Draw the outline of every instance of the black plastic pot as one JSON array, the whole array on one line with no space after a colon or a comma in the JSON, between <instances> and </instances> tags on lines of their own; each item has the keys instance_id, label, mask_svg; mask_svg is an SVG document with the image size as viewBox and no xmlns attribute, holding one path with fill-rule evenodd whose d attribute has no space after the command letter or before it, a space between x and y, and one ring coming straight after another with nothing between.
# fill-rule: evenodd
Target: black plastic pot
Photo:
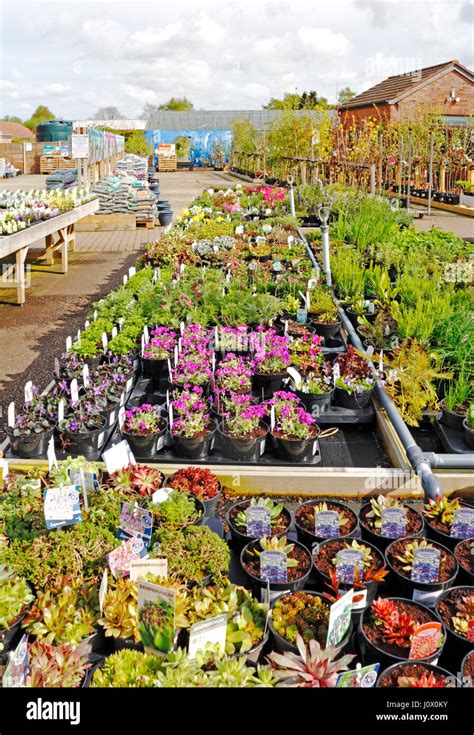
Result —
<instances>
[{"instance_id":1,"label":"black plastic pot","mask_svg":"<svg viewBox=\"0 0 474 735\"><path fill-rule=\"evenodd\" d=\"M210 499L206 499L200 500L204 508L204 514L206 518L214 518L215 514L216 508L218 501L222 494L222 486L219 480L219 490L217 494ZM163 484L163 487L168 486L172 487L172 483L175 473L166 478Z\"/></svg>"},{"instance_id":2,"label":"black plastic pot","mask_svg":"<svg viewBox=\"0 0 474 735\"><path fill-rule=\"evenodd\" d=\"M392 541L387 548L385 554L385 560L395 581L397 592L401 596L411 600L415 594L419 594L434 595L431 599L432 605L425 603L426 607L434 607L436 594L453 587L459 570L459 565L455 558L456 565L455 572L449 579L444 582L426 583L415 582L408 576L403 575L394 568L390 560L390 556L393 545L402 541L414 541L420 537L408 537L405 539L397 539ZM436 546L452 556L452 552L439 544L433 544Z\"/></svg>"},{"instance_id":3,"label":"black plastic pot","mask_svg":"<svg viewBox=\"0 0 474 735\"><path fill-rule=\"evenodd\" d=\"M264 422L260 422L260 426L265 432L263 435L254 437L237 437L226 434L224 430L225 426L222 421L218 426L217 430L220 438L221 451L224 457L236 461L257 462L265 450L266 441L268 433L268 427Z\"/></svg>"},{"instance_id":4,"label":"black plastic pot","mask_svg":"<svg viewBox=\"0 0 474 735\"><path fill-rule=\"evenodd\" d=\"M174 435L171 430L171 435L173 446L173 452L178 457L193 460L202 459L208 456L212 448L212 445L216 430L215 422L211 421L211 427L205 434L195 437L189 437Z\"/></svg>"},{"instance_id":5,"label":"black plastic pot","mask_svg":"<svg viewBox=\"0 0 474 735\"><path fill-rule=\"evenodd\" d=\"M173 216L172 212L163 211L159 211L158 215L160 226L167 226L171 224Z\"/></svg>"},{"instance_id":6,"label":"black plastic pot","mask_svg":"<svg viewBox=\"0 0 474 735\"><path fill-rule=\"evenodd\" d=\"M159 432L143 436L136 434L132 434L125 431L121 430L122 437L128 442L133 453L136 458L142 458L146 459L154 456L163 448L165 436L167 428L167 423L165 419L161 418L162 428Z\"/></svg>"},{"instance_id":7,"label":"black plastic pot","mask_svg":"<svg viewBox=\"0 0 474 735\"><path fill-rule=\"evenodd\" d=\"M8 628L0 630L0 663L1 661L1 655L3 655L14 649L18 644L21 634L21 628L22 622L26 615L30 606L29 603L22 611L14 623Z\"/></svg>"},{"instance_id":8,"label":"black plastic pot","mask_svg":"<svg viewBox=\"0 0 474 735\"><path fill-rule=\"evenodd\" d=\"M440 402L441 414L440 422L445 426L451 429L458 431L464 431L464 422L466 418L466 414L459 414L450 410L445 407L445 398Z\"/></svg>"},{"instance_id":9,"label":"black plastic pot","mask_svg":"<svg viewBox=\"0 0 474 735\"><path fill-rule=\"evenodd\" d=\"M473 642L458 634L447 625L445 626L447 637L447 645L443 653L442 664L455 673L459 672L459 667L460 663L469 652L473 650ZM451 594L453 590L460 589L466 590L466 596L470 594L474 594L474 587L462 585L445 590L436 601L435 609L439 619L442 623L443 621L439 611L439 607L443 600Z\"/></svg>"},{"instance_id":10,"label":"black plastic pot","mask_svg":"<svg viewBox=\"0 0 474 735\"><path fill-rule=\"evenodd\" d=\"M362 539L370 543L384 553L387 548L395 539L375 533L364 520L364 514L365 510L370 510L371 507L370 502L362 505L359 514L359 520ZM424 535L425 524L423 516L415 509L410 506L403 505L403 507L407 508L417 514L421 522L421 527L419 532L414 536L419 537Z\"/></svg>"},{"instance_id":11,"label":"black plastic pot","mask_svg":"<svg viewBox=\"0 0 474 735\"><path fill-rule=\"evenodd\" d=\"M110 652L113 653L123 650L133 650L143 652L144 648L142 642L137 642L132 638L126 638L116 637L107 637L106 639L109 645Z\"/></svg>"},{"instance_id":12,"label":"black plastic pot","mask_svg":"<svg viewBox=\"0 0 474 735\"><path fill-rule=\"evenodd\" d=\"M326 339L333 337L340 331L342 323L340 320L336 322L332 323L320 323L315 319L311 319L311 323L315 330L318 335Z\"/></svg>"},{"instance_id":13,"label":"black plastic pot","mask_svg":"<svg viewBox=\"0 0 474 735\"><path fill-rule=\"evenodd\" d=\"M79 455L90 454L99 450L104 444L107 427L105 419L101 416L103 423L101 427L87 432L72 432L65 430L60 432L61 442L66 452Z\"/></svg>"},{"instance_id":14,"label":"black plastic pot","mask_svg":"<svg viewBox=\"0 0 474 735\"><path fill-rule=\"evenodd\" d=\"M227 513L226 517L230 532L233 546L236 550L240 550L245 546L258 537L245 534L238 530L237 526L232 523L231 518L232 512L237 508L244 510L249 507L250 503L249 499L232 504ZM272 535L280 537L288 533L291 524L292 516L290 511L284 506L282 512L284 514L288 522L286 529L278 533Z\"/></svg>"},{"instance_id":15,"label":"black plastic pot","mask_svg":"<svg viewBox=\"0 0 474 735\"><path fill-rule=\"evenodd\" d=\"M269 628L272 634L273 642L272 649L278 653L283 654L287 652L291 652L297 654L299 653L297 646L289 641L278 633L273 624L272 615L270 613L268 621ZM346 635L337 648L338 655L342 655L349 652L351 645L351 640L353 632L353 623L352 620L349 629ZM323 599L330 607L330 603L325 599L321 593L309 590L303 590L305 594L311 595ZM289 594L284 592L273 600L271 606L272 611L276 602L283 597L287 596Z\"/></svg>"},{"instance_id":16,"label":"black plastic pot","mask_svg":"<svg viewBox=\"0 0 474 735\"><path fill-rule=\"evenodd\" d=\"M467 424L467 419L464 419L463 424L464 438L464 442L469 449L474 451L474 429L470 428Z\"/></svg>"},{"instance_id":17,"label":"black plastic pot","mask_svg":"<svg viewBox=\"0 0 474 735\"><path fill-rule=\"evenodd\" d=\"M458 538L445 533L431 526L428 518L426 518L425 521L426 534L428 538L447 548L452 551L453 551L458 542L464 539ZM462 502L460 505L463 508L471 508L471 506Z\"/></svg>"},{"instance_id":18,"label":"black plastic pot","mask_svg":"<svg viewBox=\"0 0 474 735\"><path fill-rule=\"evenodd\" d=\"M365 311L361 313L358 313L350 307L347 307L345 310L348 318L355 329L359 326L358 320L359 316L365 317L370 324L374 323L378 312L378 309L373 312Z\"/></svg>"},{"instance_id":19,"label":"black plastic pot","mask_svg":"<svg viewBox=\"0 0 474 735\"><path fill-rule=\"evenodd\" d=\"M310 564L308 569L299 579L282 583L270 583L270 590L275 591L292 591L303 590L312 570L313 564L311 555L307 548L298 542L291 542L298 546L304 550L308 556ZM256 541L250 541L242 550L240 556L240 562L243 571L247 576L254 588L259 589L257 590L267 589L267 582L264 580L247 571L244 565L244 561L247 551L257 543Z\"/></svg>"},{"instance_id":20,"label":"black plastic pot","mask_svg":"<svg viewBox=\"0 0 474 735\"><path fill-rule=\"evenodd\" d=\"M349 393L340 388L336 387L334 393L334 401L335 405L354 410L366 408L370 403L374 388L371 388L360 393Z\"/></svg>"},{"instance_id":21,"label":"black plastic pot","mask_svg":"<svg viewBox=\"0 0 474 735\"><path fill-rule=\"evenodd\" d=\"M266 374L254 373L252 380L252 386L254 391L261 394L263 389L263 394L265 398L270 398L274 392L281 390L283 387L283 380L288 377L286 370L284 372L277 374Z\"/></svg>"},{"instance_id":22,"label":"black plastic pot","mask_svg":"<svg viewBox=\"0 0 474 735\"><path fill-rule=\"evenodd\" d=\"M459 568L458 579L458 585L462 585L465 584L469 586L474 586L474 574L465 569L458 559ZM456 552L458 549L467 539L464 539L458 543L457 543L455 548L454 553L457 559Z\"/></svg>"},{"instance_id":23,"label":"black plastic pot","mask_svg":"<svg viewBox=\"0 0 474 735\"><path fill-rule=\"evenodd\" d=\"M469 656L471 654L473 654L473 651L469 651L465 656L462 661L460 669L461 675L463 679L463 686L467 688L474 688L474 681L471 676L471 681L469 682L464 682L464 677L465 679L463 672Z\"/></svg>"},{"instance_id":24,"label":"black plastic pot","mask_svg":"<svg viewBox=\"0 0 474 735\"><path fill-rule=\"evenodd\" d=\"M379 674L376 686L376 688L390 688L388 687L382 687L381 683L384 677L391 674L395 669L400 668L400 675L403 676L403 666L422 665L424 669L438 676L452 677L452 674L446 670L436 665L426 663L426 661L412 660L410 661L405 661L401 663L395 663L385 669ZM404 689L402 690L405 692L408 690ZM456 685L459 686L459 681Z\"/></svg>"},{"instance_id":25,"label":"black plastic pot","mask_svg":"<svg viewBox=\"0 0 474 735\"><path fill-rule=\"evenodd\" d=\"M118 416L120 408L120 404L121 403L117 402L107 409L101 412L101 416L102 415L106 422L106 428L110 428L114 426L114 425L118 420Z\"/></svg>"},{"instance_id":26,"label":"black plastic pot","mask_svg":"<svg viewBox=\"0 0 474 735\"><path fill-rule=\"evenodd\" d=\"M334 392L334 389L328 391L320 394L305 393L294 388L294 392L303 404L306 411L316 416L329 410Z\"/></svg>"},{"instance_id":27,"label":"black plastic pot","mask_svg":"<svg viewBox=\"0 0 474 735\"><path fill-rule=\"evenodd\" d=\"M154 389L158 390L161 378L167 375L168 367L167 359L150 359L141 357L142 372L142 376L146 378L150 378Z\"/></svg>"},{"instance_id":28,"label":"black plastic pot","mask_svg":"<svg viewBox=\"0 0 474 735\"><path fill-rule=\"evenodd\" d=\"M380 663L381 670L387 668L393 664L407 661L407 659L397 656L379 648L368 639L364 631L363 627L370 614L370 610L368 608L361 616L358 631L358 640L364 665L375 663ZM429 657L421 659L416 659L416 663L431 663L435 666L443 651L446 641L446 630L444 624L442 624L443 642L441 646ZM438 618L434 612L422 604L413 602L399 597L387 597L388 600L408 602L428 612L433 622L438 622ZM407 658L409 653L409 649L407 649Z\"/></svg>"},{"instance_id":29,"label":"black plastic pot","mask_svg":"<svg viewBox=\"0 0 474 735\"><path fill-rule=\"evenodd\" d=\"M270 434L278 457L284 461L288 462L303 463L311 463L319 448L319 442L318 438L320 432L318 428L316 435L303 439L289 439L277 436L273 433Z\"/></svg>"},{"instance_id":30,"label":"black plastic pot","mask_svg":"<svg viewBox=\"0 0 474 735\"><path fill-rule=\"evenodd\" d=\"M299 506L294 515L294 522L296 529L298 541L310 549L316 544L321 543L329 539L317 536L302 525L297 514L300 509L307 506L313 506L322 502L316 499L314 500L306 501ZM348 506L341 502L337 502L331 499L330 502L332 506L336 506L340 509L345 511L353 515L356 521L354 529L348 534L344 534L344 538L352 538L356 536L358 529L358 522L356 514Z\"/></svg>"},{"instance_id":31,"label":"black plastic pot","mask_svg":"<svg viewBox=\"0 0 474 735\"><path fill-rule=\"evenodd\" d=\"M22 458L36 458L46 454L49 441L53 435L55 427L43 432L27 435L15 436L10 428L6 427L6 431L10 444L12 454Z\"/></svg>"}]
</instances>

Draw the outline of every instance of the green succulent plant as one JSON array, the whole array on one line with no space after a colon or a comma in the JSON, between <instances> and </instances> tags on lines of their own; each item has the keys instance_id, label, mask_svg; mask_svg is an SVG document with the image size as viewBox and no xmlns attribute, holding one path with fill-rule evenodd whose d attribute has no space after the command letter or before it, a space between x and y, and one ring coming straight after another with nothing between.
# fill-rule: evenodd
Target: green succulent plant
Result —
<instances>
[{"instance_id":1,"label":"green succulent plant","mask_svg":"<svg viewBox=\"0 0 474 735\"><path fill-rule=\"evenodd\" d=\"M91 688L140 688L155 687L157 683L157 676L162 664L160 659L151 654L141 653L137 651L124 649L106 658L102 666L95 671L91 683Z\"/></svg>"},{"instance_id":2,"label":"green succulent plant","mask_svg":"<svg viewBox=\"0 0 474 735\"><path fill-rule=\"evenodd\" d=\"M174 575L183 582L200 582L210 574L217 583L227 575L230 561L230 553L226 542L206 526L189 526L182 528L169 527L165 525L159 528L152 539L159 542L151 547L151 555L155 554L168 557L168 573Z\"/></svg>"},{"instance_id":3,"label":"green succulent plant","mask_svg":"<svg viewBox=\"0 0 474 735\"><path fill-rule=\"evenodd\" d=\"M284 595L276 601L272 611L272 619L273 625L278 633L291 643L295 643L299 634L306 643L311 640L318 640L321 644L325 643L327 636L330 607L327 601L318 596L299 591L294 593Z\"/></svg>"},{"instance_id":4,"label":"green succulent plant","mask_svg":"<svg viewBox=\"0 0 474 735\"><path fill-rule=\"evenodd\" d=\"M158 523L163 523L181 526L194 523L198 520L201 514L197 509L194 498L190 495L179 492L171 492L167 500L151 506L153 509L154 521Z\"/></svg>"},{"instance_id":5,"label":"green succulent plant","mask_svg":"<svg viewBox=\"0 0 474 735\"><path fill-rule=\"evenodd\" d=\"M33 593L30 587L24 579L9 572L4 568L0 570L0 631L7 629L14 623L29 604L33 601L34 597Z\"/></svg>"},{"instance_id":6,"label":"green succulent plant","mask_svg":"<svg viewBox=\"0 0 474 735\"><path fill-rule=\"evenodd\" d=\"M364 557L363 562L365 568L372 566L373 563L372 558L372 550L368 547L360 543L354 539L351 543L345 541L345 546L346 548L355 550L363 553ZM336 565L337 561L335 556L332 561L332 565Z\"/></svg>"},{"instance_id":7,"label":"green succulent plant","mask_svg":"<svg viewBox=\"0 0 474 735\"><path fill-rule=\"evenodd\" d=\"M371 510L366 515L367 520L368 518L369 525L375 528L381 528L382 524L382 512L385 508L392 507L400 507L403 505L397 499L389 496L380 495L376 498L371 498L370 500Z\"/></svg>"},{"instance_id":8,"label":"green succulent plant","mask_svg":"<svg viewBox=\"0 0 474 735\"><path fill-rule=\"evenodd\" d=\"M287 568L298 567L298 561L290 557L289 555L294 549L296 545L289 543L286 536L278 537L274 536L272 537L263 537L259 542L260 550L256 547L248 551L250 554L255 556L260 557L262 551L279 551L285 553L287 556Z\"/></svg>"},{"instance_id":9,"label":"green succulent plant","mask_svg":"<svg viewBox=\"0 0 474 735\"><path fill-rule=\"evenodd\" d=\"M431 518L439 521L447 525L451 525L454 519L455 512L461 508L460 501L456 498L450 501L446 496L435 500L430 499L428 503L424 507L424 514L427 518Z\"/></svg>"},{"instance_id":10,"label":"green succulent plant","mask_svg":"<svg viewBox=\"0 0 474 735\"><path fill-rule=\"evenodd\" d=\"M393 554L395 558L404 564L403 571L411 571L413 566L414 556L415 552L419 549L434 548L433 544L429 543L426 539L421 539L419 540L414 540L404 545L403 553L401 555L397 554Z\"/></svg>"},{"instance_id":11,"label":"green succulent plant","mask_svg":"<svg viewBox=\"0 0 474 735\"><path fill-rule=\"evenodd\" d=\"M52 646L42 641L35 641L28 646L29 660L28 658L29 671L26 681L26 686L34 688L76 688L80 686L89 667L86 657L75 647L66 643L56 646Z\"/></svg>"},{"instance_id":12,"label":"green succulent plant","mask_svg":"<svg viewBox=\"0 0 474 735\"><path fill-rule=\"evenodd\" d=\"M470 621L474 620L474 594L467 595L456 601L456 614L452 617L452 621L454 629L457 634L467 638L469 631L469 625Z\"/></svg>"},{"instance_id":13,"label":"green succulent plant","mask_svg":"<svg viewBox=\"0 0 474 735\"><path fill-rule=\"evenodd\" d=\"M258 499L252 498L250 502L250 507L262 507L267 508L270 512L270 516L271 524L273 525L277 523L279 518L283 511L283 504L275 502L268 498L260 498ZM237 526L246 527L247 523L247 515L246 510L240 510L233 521Z\"/></svg>"}]
</instances>

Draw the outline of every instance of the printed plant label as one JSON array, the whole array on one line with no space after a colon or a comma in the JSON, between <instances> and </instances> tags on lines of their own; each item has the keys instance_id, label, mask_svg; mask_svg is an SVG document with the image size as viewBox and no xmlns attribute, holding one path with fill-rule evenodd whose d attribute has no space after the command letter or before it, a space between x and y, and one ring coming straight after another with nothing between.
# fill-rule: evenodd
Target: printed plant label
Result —
<instances>
[{"instance_id":1,"label":"printed plant label","mask_svg":"<svg viewBox=\"0 0 474 735\"><path fill-rule=\"evenodd\" d=\"M474 508L460 508L454 512L454 517L451 529L451 536L460 539L465 539L474 537Z\"/></svg>"},{"instance_id":2,"label":"printed plant label","mask_svg":"<svg viewBox=\"0 0 474 735\"><path fill-rule=\"evenodd\" d=\"M317 537L328 539L338 537L339 535L339 515L337 511L322 511L315 513L315 527L314 532Z\"/></svg>"},{"instance_id":3,"label":"printed plant label","mask_svg":"<svg viewBox=\"0 0 474 735\"><path fill-rule=\"evenodd\" d=\"M437 651L441 641L442 631L442 627L441 623L433 622L429 622L415 629L413 636L409 655L409 659L418 659L427 658Z\"/></svg>"},{"instance_id":4,"label":"printed plant label","mask_svg":"<svg viewBox=\"0 0 474 735\"><path fill-rule=\"evenodd\" d=\"M140 578L145 578L147 574L151 574L157 577L164 579L168 578L168 564L166 558L154 558L152 559L148 558L143 560L133 561L130 564L130 580L135 581Z\"/></svg>"},{"instance_id":5,"label":"printed plant label","mask_svg":"<svg viewBox=\"0 0 474 735\"><path fill-rule=\"evenodd\" d=\"M121 502L120 519L120 525L117 533L117 537L123 540L127 540L133 537L142 538L146 547L148 547L151 539L153 522L153 511L138 507L126 502Z\"/></svg>"},{"instance_id":6,"label":"printed plant label","mask_svg":"<svg viewBox=\"0 0 474 735\"><path fill-rule=\"evenodd\" d=\"M143 539L139 538L132 538L115 549L107 555L107 559L110 569L114 576L124 577L129 575L131 562L141 559L146 556L147 552Z\"/></svg>"},{"instance_id":7,"label":"printed plant label","mask_svg":"<svg viewBox=\"0 0 474 735\"><path fill-rule=\"evenodd\" d=\"M407 513L406 508L400 507L387 507L382 510L381 534L386 537L395 539L406 537Z\"/></svg>"},{"instance_id":8,"label":"printed plant label","mask_svg":"<svg viewBox=\"0 0 474 735\"><path fill-rule=\"evenodd\" d=\"M378 662L364 667L359 666L355 670L343 672L337 678L335 686L337 688L370 688L374 687L376 682L380 665Z\"/></svg>"},{"instance_id":9,"label":"printed plant label","mask_svg":"<svg viewBox=\"0 0 474 735\"><path fill-rule=\"evenodd\" d=\"M308 313L306 309L299 309L296 314L296 318L297 322L302 323L306 323L307 321Z\"/></svg>"},{"instance_id":10,"label":"printed plant label","mask_svg":"<svg viewBox=\"0 0 474 735\"><path fill-rule=\"evenodd\" d=\"M79 486L75 485L69 485L60 487L44 489L44 513L47 530L59 528L64 526L76 524L82 521L82 516L80 506Z\"/></svg>"},{"instance_id":11,"label":"printed plant label","mask_svg":"<svg viewBox=\"0 0 474 735\"><path fill-rule=\"evenodd\" d=\"M102 457L106 465L107 471L109 475L130 465L135 465L136 461L128 443L125 439L121 441L103 453Z\"/></svg>"},{"instance_id":12,"label":"printed plant label","mask_svg":"<svg viewBox=\"0 0 474 735\"><path fill-rule=\"evenodd\" d=\"M287 556L283 551L273 550L263 550L260 555L260 570L262 580L270 582L270 584L282 584L288 582L287 571Z\"/></svg>"},{"instance_id":13,"label":"printed plant label","mask_svg":"<svg viewBox=\"0 0 474 735\"><path fill-rule=\"evenodd\" d=\"M358 570L358 576L361 581L364 573L364 555L362 551L348 548L340 550L336 556L336 574L341 583L346 584L352 584L354 581L356 567Z\"/></svg>"},{"instance_id":14,"label":"printed plant label","mask_svg":"<svg viewBox=\"0 0 474 735\"><path fill-rule=\"evenodd\" d=\"M247 535L260 538L264 536L271 536L271 510L262 506L251 506L246 509L246 527Z\"/></svg>"},{"instance_id":15,"label":"printed plant label","mask_svg":"<svg viewBox=\"0 0 474 735\"><path fill-rule=\"evenodd\" d=\"M22 687L26 687L26 678L29 672L28 638L28 634L24 634L11 657L3 675L3 679L2 684L4 688Z\"/></svg>"},{"instance_id":16,"label":"printed plant label","mask_svg":"<svg viewBox=\"0 0 474 735\"><path fill-rule=\"evenodd\" d=\"M189 658L195 658L197 652L204 649L207 643L218 645L223 652L225 652L227 627L227 614L223 614L207 620L193 624L190 629L188 652Z\"/></svg>"},{"instance_id":17,"label":"printed plant label","mask_svg":"<svg viewBox=\"0 0 474 735\"><path fill-rule=\"evenodd\" d=\"M87 492L91 492L99 489L99 483L97 474L92 471L83 470L84 483L84 487ZM81 470L69 468L68 471L69 477L72 483L81 487Z\"/></svg>"},{"instance_id":18,"label":"printed plant label","mask_svg":"<svg viewBox=\"0 0 474 735\"><path fill-rule=\"evenodd\" d=\"M425 584L437 583L439 579L440 557L441 559L440 550L434 547L415 549L413 553L413 562L411 576L412 581Z\"/></svg>"},{"instance_id":19,"label":"printed plant label","mask_svg":"<svg viewBox=\"0 0 474 735\"><path fill-rule=\"evenodd\" d=\"M145 649L157 650L165 653L171 650L174 644L176 596L176 589L163 587L138 579L138 627L141 639Z\"/></svg>"},{"instance_id":20,"label":"printed plant label","mask_svg":"<svg viewBox=\"0 0 474 735\"><path fill-rule=\"evenodd\" d=\"M338 646L346 636L351 624L353 597L354 590L351 589L331 605L328 626L327 641L327 645Z\"/></svg>"}]
</instances>

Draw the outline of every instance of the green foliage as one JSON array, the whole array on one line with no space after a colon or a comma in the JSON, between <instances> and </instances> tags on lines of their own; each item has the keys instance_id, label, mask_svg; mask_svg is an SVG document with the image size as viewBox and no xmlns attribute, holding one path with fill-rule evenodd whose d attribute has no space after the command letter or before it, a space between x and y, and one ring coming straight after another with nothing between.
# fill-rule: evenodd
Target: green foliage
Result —
<instances>
[{"instance_id":1,"label":"green foliage","mask_svg":"<svg viewBox=\"0 0 474 735\"><path fill-rule=\"evenodd\" d=\"M0 579L0 631L7 629L11 626L34 598L33 594L30 587L24 579L15 575Z\"/></svg>"},{"instance_id":2,"label":"green foliage","mask_svg":"<svg viewBox=\"0 0 474 735\"><path fill-rule=\"evenodd\" d=\"M177 97L171 97L168 101L164 102L157 107L161 110L184 111L189 111L194 109L194 104L185 96L181 98Z\"/></svg>"},{"instance_id":3,"label":"green foliage","mask_svg":"<svg viewBox=\"0 0 474 735\"><path fill-rule=\"evenodd\" d=\"M169 496L167 500L158 504L153 506L155 521L163 523L177 525L183 525L196 522L199 518L200 514L196 507L194 498L186 493L176 492L172 492Z\"/></svg>"},{"instance_id":4,"label":"green foliage","mask_svg":"<svg viewBox=\"0 0 474 735\"><path fill-rule=\"evenodd\" d=\"M201 583L204 578L211 575L215 581L221 580L228 572L230 557L228 546L221 538L206 526L189 526L182 529L178 529L162 526L155 534L160 545L156 555L168 557L168 572L184 582L194 582ZM152 551L153 555L155 551L153 547Z\"/></svg>"},{"instance_id":5,"label":"green foliage","mask_svg":"<svg viewBox=\"0 0 474 735\"><path fill-rule=\"evenodd\" d=\"M53 586L49 589L39 592L22 623L25 630L36 637L36 639L51 644L69 643L77 645L94 632L98 602L97 590L86 585L78 588L70 578L56 578Z\"/></svg>"},{"instance_id":6,"label":"green foliage","mask_svg":"<svg viewBox=\"0 0 474 735\"><path fill-rule=\"evenodd\" d=\"M39 105L33 113L30 119L23 123L26 127L33 131L35 130L37 124L39 123L56 119L56 116L51 112L47 106L43 105Z\"/></svg>"},{"instance_id":7,"label":"green foliage","mask_svg":"<svg viewBox=\"0 0 474 735\"><path fill-rule=\"evenodd\" d=\"M52 646L42 641L35 641L28 646L28 662L29 670L26 682L26 687L39 688L75 688L80 687L89 666L86 656L73 646L69 644L64 644Z\"/></svg>"}]
</instances>

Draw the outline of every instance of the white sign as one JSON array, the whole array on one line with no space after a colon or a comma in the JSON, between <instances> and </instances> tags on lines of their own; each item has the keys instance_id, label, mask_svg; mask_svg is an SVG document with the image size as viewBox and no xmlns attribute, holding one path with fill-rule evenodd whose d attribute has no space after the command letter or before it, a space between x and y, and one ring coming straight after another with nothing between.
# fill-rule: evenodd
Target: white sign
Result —
<instances>
[{"instance_id":1,"label":"white sign","mask_svg":"<svg viewBox=\"0 0 474 735\"><path fill-rule=\"evenodd\" d=\"M71 139L71 157L77 159L89 158L89 136L86 134L72 134Z\"/></svg>"},{"instance_id":2,"label":"white sign","mask_svg":"<svg viewBox=\"0 0 474 735\"><path fill-rule=\"evenodd\" d=\"M153 558L155 559L134 560L130 562L130 580L135 581L139 578L145 578L148 573L161 578L166 579L168 575L168 564L166 558Z\"/></svg>"},{"instance_id":3,"label":"white sign","mask_svg":"<svg viewBox=\"0 0 474 735\"><path fill-rule=\"evenodd\" d=\"M197 652L205 648L207 643L218 644L224 652L225 650L227 623L227 615L223 614L202 622L193 624L190 629L188 652L189 658L195 658Z\"/></svg>"},{"instance_id":4,"label":"white sign","mask_svg":"<svg viewBox=\"0 0 474 735\"><path fill-rule=\"evenodd\" d=\"M128 443L126 440L123 440L112 447L102 454L102 457L106 465L107 471L110 475L119 470L126 468L131 464L135 465L136 461Z\"/></svg>"}]
</instances>

